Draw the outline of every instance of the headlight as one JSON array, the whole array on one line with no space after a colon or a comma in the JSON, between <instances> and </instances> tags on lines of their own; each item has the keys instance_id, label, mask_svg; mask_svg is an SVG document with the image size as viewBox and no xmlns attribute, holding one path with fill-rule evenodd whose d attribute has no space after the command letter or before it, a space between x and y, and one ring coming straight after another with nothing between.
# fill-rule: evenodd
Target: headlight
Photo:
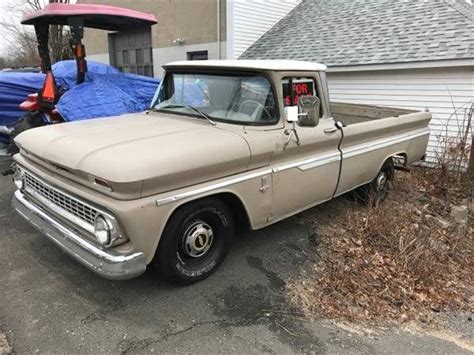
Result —
<instances>
[{"instance_id":1,"label":"headlight","mask_svg":"<svg viewBox=\"0 0 474 355\"><path fill-rule=\"evenodd\" d=\"M18 190L23 190L24 186L24 174L23 170L19 167L17 166L15 169L15 171L13 177L13 181Z\"/></svg>"},{"instance_id":2,"label":"headlight","mask_svg":"<svg viewBox=\"0 0 474 355\"><path fill-rule=\"evenodd\" d=\"M100 215L96 217L94 225L94 233L97 240L101 245L106 246L110 244L111 240L111 236L113 231L113 227L112 226L103 216Z\"/></svg>"},{"instance_id":3,"label":"headlight","mask_svg":"<svg viewBox=\"0 0 474 355\"><path fill-rule=\"evenodd\" d=\"M125 242L129 239L122 234L119 226L117 220L113 217L105 213L97 215L94 224L94 234L96 239L99 244L105 247L110 247L118 245Z\"/></svg>"}]
</instances>

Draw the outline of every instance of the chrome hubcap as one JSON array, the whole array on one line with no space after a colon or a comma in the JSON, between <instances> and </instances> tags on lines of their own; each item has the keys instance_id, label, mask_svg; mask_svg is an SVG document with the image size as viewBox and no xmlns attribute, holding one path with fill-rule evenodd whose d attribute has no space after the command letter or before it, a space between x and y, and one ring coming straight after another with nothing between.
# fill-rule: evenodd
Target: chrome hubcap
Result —
<instances>
[{"instance_id":1,"label":"chrome hubcap","mask_svg":"<svg viewBox=\"0 0 474 355\"><path fill-rule=\"evenodd\" d=\"M388 179L386 173L383 172L378 176L377 181L377 190L380 191L384 189L387 183Z\"/></svg>"},{"instance_id":2,"label":"chrome hubcap","mask_svg":"<svg viewBox=\"0 0 474 355\"><path fill-rule=\"evenodd\" d=\"M211 246L213 242L213 231L211 227L206 223L201 221L196 221L187 229L184 235L184 243L183 248L186 254L187 255L195 258L200 257L207 253Z\"/></svg>"}]
</instances>

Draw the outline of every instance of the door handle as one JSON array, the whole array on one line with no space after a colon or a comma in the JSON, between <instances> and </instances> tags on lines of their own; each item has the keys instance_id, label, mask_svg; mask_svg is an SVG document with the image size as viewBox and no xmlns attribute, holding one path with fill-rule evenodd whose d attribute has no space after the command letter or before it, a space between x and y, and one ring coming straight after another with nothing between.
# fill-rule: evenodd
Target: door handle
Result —
<instances>
[{"instance_id":1,"label":"door handle","mask_svg":"<svg viewBox=\"0 0 474 355\"><path fill-rule=\"evenodd\" d=\"M335 133L338 129L335 127L331 128L324 129L324 133L329 134Z\"/></svg>"}]
</instances>

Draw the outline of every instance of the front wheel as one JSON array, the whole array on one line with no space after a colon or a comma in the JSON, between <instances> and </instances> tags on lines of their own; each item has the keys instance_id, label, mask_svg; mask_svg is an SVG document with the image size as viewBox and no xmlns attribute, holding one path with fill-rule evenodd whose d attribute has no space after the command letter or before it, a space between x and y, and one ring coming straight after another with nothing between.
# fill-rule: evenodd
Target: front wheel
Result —
<instances>
[{"instance_id":1,"label":"front wheel","mask_svg":"<svg viewBox=\"0 0 474 355\"><path fill-rule=\"evenodd\" d=\"M180 208L173 214L164 230L153 265L165 278L173 282L184 284L190 284L204 279L214 272L223 261L228 250L233 236L233 229L232 216L227 206L220 200L213 198L209 198L190 203Z\"/></svg>"}]
</instances>

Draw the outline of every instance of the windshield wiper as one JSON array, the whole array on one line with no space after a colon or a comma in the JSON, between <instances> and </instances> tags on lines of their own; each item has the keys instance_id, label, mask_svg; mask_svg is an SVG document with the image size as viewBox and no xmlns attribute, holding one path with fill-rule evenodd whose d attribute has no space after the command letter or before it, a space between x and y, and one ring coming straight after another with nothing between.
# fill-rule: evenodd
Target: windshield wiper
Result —
<instances>
[{"instance_id":1,"label":"windshield wiper","mask_svg":"<svg viewBox=\"0 0 474 355\"><path fill-rule=\"evenodd\" d=\"M202 117L208 121L211 125L216 126L216 124L211 117L197 108L193 106L181 104L170 104L168 105L167 105L158 109L154 109L157 110L171 108L185 108L190 109L194 111L200 115Z\"/></svg>"}]
</instances>

